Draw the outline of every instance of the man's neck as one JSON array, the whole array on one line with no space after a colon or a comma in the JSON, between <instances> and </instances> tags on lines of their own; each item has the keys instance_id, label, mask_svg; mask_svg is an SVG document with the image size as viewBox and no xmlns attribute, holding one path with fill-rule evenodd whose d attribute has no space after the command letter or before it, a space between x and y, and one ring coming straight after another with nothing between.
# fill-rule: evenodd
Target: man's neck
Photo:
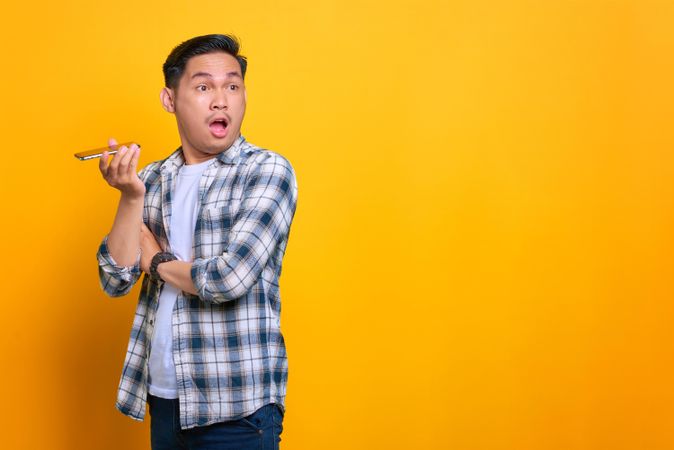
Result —
<instances>
[{"instance_id":1,"label":"man's neck","mask_svg":"<svg viewBox=\"0 0 674 450\"><path fill-rule=\"evenodd\" d=\"M230 150L238 140L240 137L240 132L239 134L232 144L227 148L221 152L217 153L210 153L204 152L193 147L188 144L187 145L183 144L182 145L183 156L185 160L185 164L188 165L198 164L209 160L217 157L221 154Z\"/></svg>"}]
</instances>

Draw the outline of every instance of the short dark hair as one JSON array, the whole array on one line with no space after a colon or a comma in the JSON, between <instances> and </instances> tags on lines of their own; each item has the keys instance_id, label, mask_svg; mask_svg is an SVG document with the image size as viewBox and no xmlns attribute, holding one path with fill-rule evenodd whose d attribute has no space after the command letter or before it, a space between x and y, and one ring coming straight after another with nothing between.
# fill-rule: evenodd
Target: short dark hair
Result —
<instances>
[{"instance_id":1,"label":"short dark hair","mask_svg":"<svg viewBox=\"0 0 674 450\"><path fill-rule=\"evenodd\" d=\"M165 85L170 88L176 88L183 73L189 59L195 56L205 54L217 52L224 52L236 58L241 68L241 76L245 78L247 63L247 58L239 53L240 44L237 38L231 35L213 34L209 34L192 38L176 46L171 52L163 65L163 70L165 81Z\"/></svg>"}]
</instances>

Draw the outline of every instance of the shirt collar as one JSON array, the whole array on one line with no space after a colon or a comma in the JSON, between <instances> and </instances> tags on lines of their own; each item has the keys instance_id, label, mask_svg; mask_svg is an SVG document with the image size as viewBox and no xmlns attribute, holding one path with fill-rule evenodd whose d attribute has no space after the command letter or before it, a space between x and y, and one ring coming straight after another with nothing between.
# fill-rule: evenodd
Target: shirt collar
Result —
<instances>
[{"instance_id":1,"label":"shirt collar","mask_svg":"<svg viewBox=\"0 0 674 450\"><path fill-rule=\"evenodd\" d=\"M240 135L228 149L220 153L213 159L223 164L230 165L236 164L238 162L245 139L243 135ZM168 170L175 171L179 169L185 162L182 146L181 146L167 157L161 165L159 169L163 172Z\"/></svg>"}]
</instances>

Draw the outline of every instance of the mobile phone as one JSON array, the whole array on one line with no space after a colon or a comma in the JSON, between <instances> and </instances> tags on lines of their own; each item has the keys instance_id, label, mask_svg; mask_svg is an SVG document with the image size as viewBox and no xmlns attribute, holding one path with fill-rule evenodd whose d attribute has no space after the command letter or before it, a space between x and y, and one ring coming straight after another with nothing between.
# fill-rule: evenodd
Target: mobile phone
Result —
<instances>
[{"instance_id":1,"label":"mobile phone","mask_svg":"<svg viewBox=\"0 0 674 450\"><path fill-rule=\"evenodd\" d=\"M140 144L130 141L132 142L120 143L112 147L112 148L108 146L76 153L73 155L77 158L82 161L101 157L104 151L108 151L108 154L113 154L117 153L117 149L126 146L128 147L135 143L140 149Z\"/></svg>"}]
</instances>

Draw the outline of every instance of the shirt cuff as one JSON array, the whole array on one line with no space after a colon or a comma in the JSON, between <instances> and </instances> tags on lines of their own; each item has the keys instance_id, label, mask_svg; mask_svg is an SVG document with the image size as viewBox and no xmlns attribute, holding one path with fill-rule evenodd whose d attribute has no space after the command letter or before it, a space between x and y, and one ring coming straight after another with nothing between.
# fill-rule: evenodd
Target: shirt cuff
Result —
<instances>
[{"instance_id":1,"label":"shirt cuff","mask_svg":"<svg viewBox=\"0 0 674 450\"><path fill-rule=\"evenodd\" d=\"M106 272L109 273L126 282L132 281L134 276L140 274L140 264L141 252L139 248L138 253L135 263L130 266L121 266L116 262L110 253L107 242L108 238L107 234L101 244L97 255L100 267Z\"/></svg>"},{"instance_id":2,"label":"shirt cuff","mask_svg":"<svg viewBox=\"0 0 674 450\"><path fill-rule=\"evenodd\" d=\"M202 300L207 301L212 301L212 297L207 295L206 291L207 285L207 267L208 261L205 259L195 259L192 263L190 271L191 278L197 292L197 294Z\"/></svg>"}]
</instances>

